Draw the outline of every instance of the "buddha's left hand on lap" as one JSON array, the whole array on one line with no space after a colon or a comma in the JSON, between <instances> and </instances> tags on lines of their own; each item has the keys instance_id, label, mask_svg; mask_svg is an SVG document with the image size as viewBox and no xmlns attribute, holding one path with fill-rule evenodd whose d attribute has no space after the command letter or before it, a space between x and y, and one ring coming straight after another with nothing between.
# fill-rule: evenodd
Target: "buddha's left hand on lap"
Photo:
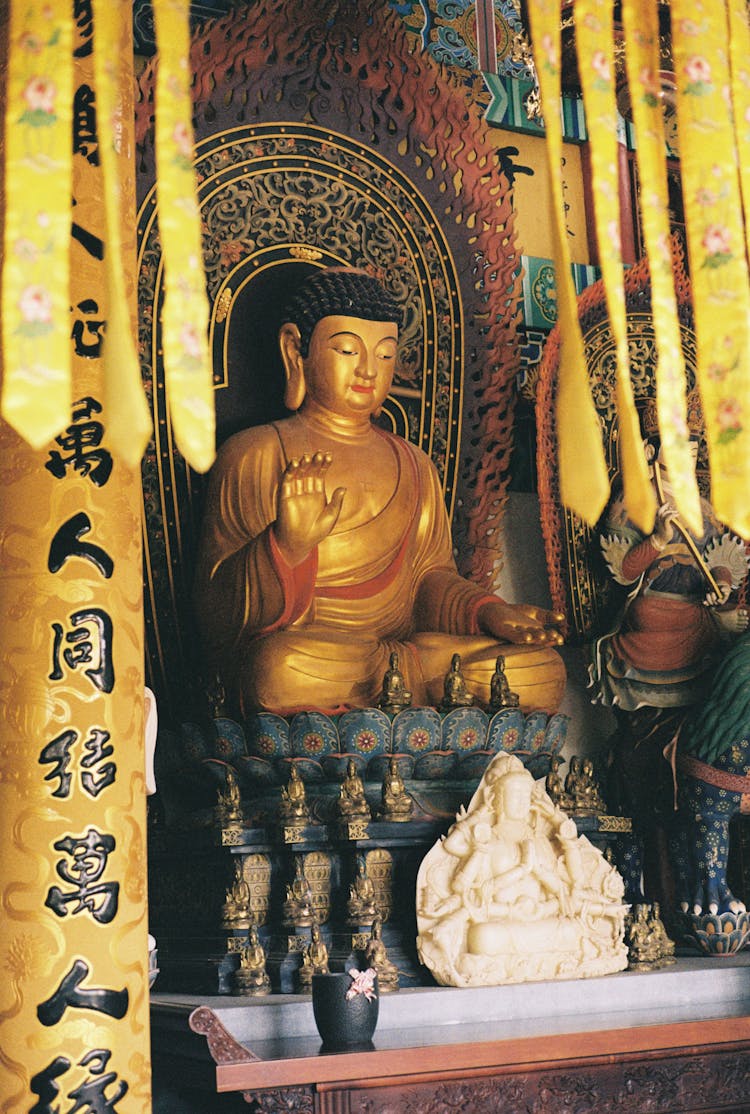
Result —
<instances>
[{"instance_id":1,"label":"buddha's left hand on lap","mask_svg":"<svg viewBox=\"0 0 750 1114\"><path fill-rule=\"evenodd\" d=\"M478 612L477 619L482 631L501 640L518 644L544 644L561 645L564 637L557 628L564 620L564 615L531 605L519 605L506 603L499 599L482 604Z\"/></svg>"}]
</instances>

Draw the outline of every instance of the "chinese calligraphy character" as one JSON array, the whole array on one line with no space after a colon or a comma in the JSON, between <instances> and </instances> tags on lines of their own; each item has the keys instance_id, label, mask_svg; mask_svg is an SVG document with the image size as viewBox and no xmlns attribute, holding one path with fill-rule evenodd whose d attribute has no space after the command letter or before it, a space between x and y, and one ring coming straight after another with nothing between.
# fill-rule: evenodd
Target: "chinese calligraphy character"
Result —
<instances>
[{"instance_id":1,"label":"chinese calligraphy character","mask_svg":"<svg viewBox=\"0 0 750 1114\"><path fill-rule=\"evenodd\" d=\"M127 1093L129 1086L127 1082L121 1080L115 1093L108 1099L105 1093L110 1084L118 1080L115 1072L103 1073L111 1056L110 1050L94 1050L80 1060L78 1065L90 1068L91 1074L85 1083L69 1092L69 1097L76 1102L65 1114L75 1114L79 1111L87 1111L91 1114L110 1114L116 1110L115 1104Z\"/></svg>"},{"instance_id":2,"label":"chinese calligraphy character","mask_svg":"<svg viewBox=\"0 0 750 1114\"><path fill-rule=\"evenodd\" d=\"M50 572L57 573L69 557L76 556L91 561L105 578L111 578L115 564L104 549L91 543L81 541L82 536L91 530L91 522L87 514L79 512L66 521L56 532L50 545L48 560L48 568Z\"/></svg>"},{"instance_id":3,"label":"chinese calligraphy character","mask_svg":"<svg viewBox=\"0 0 750 1114\"><path fill-rule=\"evenodd\" d=\"M76 318L70 335L74 342L74 348L76 355L87 358L98 358L101 353L105 324L104 318ZM75 306L85 315L99 314L98 303L93 299L84 299ZM84 331L88 334L88 338L84 336Z\"/></svg>"},{"instance_id":4,"label":"chinese calligraphy character","mask_svg":"<svg viewBox=\"0 0 750 1114\"><path fill-rule=\"evenodd\" d=\"M82 787L92 798L96 798L103 789L114 783L116 776L116 763L103 761L114 753L114 748L109 743L110 735L107 731L93 727L84 743L85 754L80 763L82 769L80 777ZM47 773L44 780L51 781L55 778L59 779L59 784L51 795L58 798L66 798L70 795L72 776L70 771L71 749L79 736L77 731L68 728L45 746L41 752L39 762L54 764L54 768Z\"/></svg>"},{"instance_id":5,"label":"chinese calligraphy character","mask_svg":"<svg viewBox=\"0 0 750 1114\"><path fill-rule=\"evenodd\" d=\"M75 90L73 105L73 153L83 155L92 166L99 166L98 141L96 131L96 102L94 92L89 85L84 83Z\"/></svg>"},{"instance_id":6,"label":"chinese calligraphy character","mask_svg":"<svg viewBox=\"0 0 750 1114\"><path fill-rule=\"evenodd\" d=\"M81 988L81 984L90 971L89 967L84 961L77 959L62 980L59 986L52 996L37 1007L37 1015L42 1025L49 1026L57 1024L62 1018L68 1007L94 1010L108 1015L118 1020L124 1017L127 1011L129 998L127 988L117 991L104 988Z\"/></svg>"},{"instance_id":7,"label":"chinese calligraphy character","mask_svg":"<svg viewBox=\"0 0 750 1114\"><path fill-rule=\"evenodd\" d=\"M109 478L113 465L111 453L107 450L100 447L104 431L103 423L91 419L93 413L101 413L102 407L95 399L87 396L75 404L72 416L72 422L62 434L56 438L56 442L67 456L55 450L51 451L45 466L56 478L63 478L66 474L68 466L79 472L85 477L89 477L96 486L103 486Z\"/></svg>"},{"instance_id":8,"label":"chinese calligraphy character","mask_svg":"<svg viewBox=\"0 0 750 1114\"><path fill-rule=\"evenodd\" d=\"M112 658L113 628L111 617L99 607L75 611L70 617L71 626L77 629L65 631L60 623L52 623L54 636L52 656L52 669L49 680L60 680L64 677L60 659L73 671L84 665L92 665L82 671L100 691L108 693L113 690L115 678Z\"/></svg>"},{"instance_id":9,"label":"chinese calligraphy character","mask_svg":"<svg viewBox=\"0 0 750 1114\"><path fill-rule=\"evenodd\" d=\"M76 1066L89 1070L88 1078L81 1084L69 1091L67 1097L73 1100L73 1104L66 1109L65 1114L76 1114L80 1111L89 1114L116 1114L116 1105L129 1090L129 1084L123 1080L118 1080L117 1072L105 1071L111 1057L111 1051L104 1049L95 1049L83 1056ZM30 1084L32 1093L38 1096L39 1101L29 1110L29 1114L61 1114L61 1107L51 1105L60 1095L60 1088L54 1081L71 1068L71 1061L63 1056L58 1056L44 1070L33 1077ZM118 1084L116 1090L107 1096L107 1089L114 1083Z\"/></svg>"},{"instance_id":10,"label":"chinese calligraphy character","mask_svg":"<svg viewBox=\"0 0 750 1114\"><path fill-rule=\"evenodd\" d=\"M73 12L80 43L74 50L74 57L83 58L91 55L93 42L93 13L91 0L75 0Z\"/></svg>"},{"instance_id":11,"label":"chinese calligraphy character","mask_svg":"<svg viewBox=\"0 0 750 1114\"><path fill-rule=\"evenodd\" d=\"M98 923L110 923L117 913L119 894L119 882L100 882L109 856L115 848L115 839L111 835L101 833L90 827L83 837L67 836L54 843L54 849L66 852L72 860L71 865L61 859L56 865L56 871L60 878L74 887L73 891L63 892L59 886L50 887L45 904L60 917L66 917L69 911L74 915L85 910L89 912ZM77 903L71 911L66 907L73 902Z\"/></svg>"}]
</instances>

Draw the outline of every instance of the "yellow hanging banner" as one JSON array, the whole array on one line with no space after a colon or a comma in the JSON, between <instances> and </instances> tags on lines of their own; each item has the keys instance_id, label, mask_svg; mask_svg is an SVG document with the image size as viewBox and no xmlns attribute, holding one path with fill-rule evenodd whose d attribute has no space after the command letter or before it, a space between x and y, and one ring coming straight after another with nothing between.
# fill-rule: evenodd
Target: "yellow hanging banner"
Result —
<instances>
[{"instance_id":1,"label":"yellow hanging banner","mask_svg":"<svg viewBox=\"0 0 750 1114\"><path fill-rule=\"evenodd\" d=\"M653 527L656 503L648 472L630 378L620 228L617 116L614 81L613 0L575 0L576 42L591 156L595 226L608 316L615 344L616 366L616 398L620 455L625 499L631 519L647 534Z\"/></svg>"},{"instance_id":2,"label":"yellow hanging banner","mask_svg":"<svg viewBox=\"0 0 750 1114\"><path fill-rule=\"evenodd\" d=\"M642 230L649 262L652 310L657 356L655 376L658 421L663 454L675 501L682 517L697 536L702 534L703 524L700 500L691 451L686 399L687 388L673 275L670 239L669 201L665 156L665 140L662 93L659 77L660 54L657 0L623 0L622 15L625 38L626 66L636 138L636 152L640 186Z\"/></svg>"},{"instance_id":3,"label":"yellow hanging banner","mask_svg":"<svg viewBox=\"0 0 750 1114\"><path fill-rule=\"evenodd\" d=\"M554 204L553 256L555 267L561 347L557 400L558 449L561 499L567 507L590 525L595 524L607 503L609 482L602 441L602 430L591 396L584 348L578 316L564 216L561 165L563 154L560 93L560 0L536 0L528 8L545 127L550 188Z\"/></svg>"},{"instance_id":4,"label":"yellow hanging banner","mask_svg":"<svg viewBox=\"0 0 750 1114\"><path fill-rule=\"evenodd\" d=\"M71 364L69 334L69 270L68 251L71 223L73 64L73 13L71 4L30 4L15 0L10 5L9 48L5 120L5 225L2 286L2 326L4 366L1 415L32 447L40 448L68 423L71 403Z\"/></svg>"},{"instance_id":5,"label":"yellow hanging banner","mask_svg":"<svg viewBox=\"0 0 750 1114\"><path fill-rule=\"evenodd\" d=\"M96 33L94 40L94 61L100 160L102 172L106 235L105 268L108 298L108 318L102 353L106 404L110 419L108 432L114 452L131 468L138 467L152 429L148 406L145 398L134 339L135 323L131 316L125 281L133 272L135 258L125 258L121 233L122 217L126 219L126 226L133 226L135 208L133 168L133 151L121 150L131 131L129 123L133 113L132 98L123 96L123 91L133 87L132 13L128 4L112 4L110 0L92 0Z\"/></svg>"},{"instance_id":6,"label":"yellow hanging banner","mask_svg":"<svg viewBox=\"0 0 750 1114\"><path fill-rule=\"evenodd\" d=\"M745 216L750 219L750 27L745 0L729 0L729 39L733 120L740 172L740 185ZM747 218L745 224L746 248L750 259L750 226Z\"/></svg>"},{"instance_id":7,"label":"yellow hanging banner","mask_svg":"<svg viewBox=\"0 0 750 1114\"><path fill-rule=\"evenodd\" d=\"M201 225L193 163L192 105L190 92L188 0L154 0L153 5L159 55L156 88L156 150L158 219L165 273L165 289L162 329L166 393L177 447L192 467L201 472L208 470L215 456L215 426L212 373L207 336L209 311L202 260Z\"/></svg>"},{"instance_id":8,"label":"yellow hanging banner","mask_svg":"<svg viewBox=\"0 0 750 1114\"><path fill-rule=\"evenodd\" d=\"M735 115L747 97L732 105L732 87L742 83L739 70L730 75L729 9L735 39L739 21L747 22L747 15L734 11L734 0L671 0L672 45L677 89L677 117L681 172L697 346L697 372L709 449L712 483L711 500L718 517L742 536L750 536L750 506L747 495L750 484L750 294L740 182L740 162L735 136ZM738 131L748 126L748 120L737 120Z\"/></svg>"}]
</instances>

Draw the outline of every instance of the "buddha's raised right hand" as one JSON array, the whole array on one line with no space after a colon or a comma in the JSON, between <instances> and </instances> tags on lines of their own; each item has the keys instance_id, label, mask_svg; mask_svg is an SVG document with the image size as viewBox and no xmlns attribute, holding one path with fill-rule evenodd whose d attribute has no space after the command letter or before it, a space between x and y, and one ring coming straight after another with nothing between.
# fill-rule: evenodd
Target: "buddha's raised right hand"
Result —
<instances>
[{"instance_id":1,"label":"buddha's raised right hand","mask_svg":"<svg viewBox=\"0 0 750 1114\"><path fill-rule=\"evenodd\" d=\"M308 454L290 461L283 474L278 494L277 517L274 526L275 539L284 558L292 567L300 564L318 544L332 532L338 519L346 489L342 487L336 488L328 501L325 489L325 476L331 464L332 458L330 453L316 452L312 457Z\"/></svg>"}]
</instances>

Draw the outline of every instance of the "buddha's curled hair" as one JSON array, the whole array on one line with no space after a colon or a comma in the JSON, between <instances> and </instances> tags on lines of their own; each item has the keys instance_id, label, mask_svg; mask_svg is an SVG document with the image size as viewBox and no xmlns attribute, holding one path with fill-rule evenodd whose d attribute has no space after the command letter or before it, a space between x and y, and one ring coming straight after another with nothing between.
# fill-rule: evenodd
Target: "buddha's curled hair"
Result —
<instances>
[{"instance_id":1,"label":"buddha's curled hair","mask_svg":"<svg viewBox=\"0 0 750 1114\"><path fill-rule=\"evenodd\" d=\"M403 313L393 298L376 279L363 271L345 268L330 268L316 271L302 283L286 306L281 323L293 322L300 329L300 353L305 358L308 354L311 335L317 323L325 317L336 315L356 317L372 321L394 322L399 328Z\"/></svg>"}]
</instances>

